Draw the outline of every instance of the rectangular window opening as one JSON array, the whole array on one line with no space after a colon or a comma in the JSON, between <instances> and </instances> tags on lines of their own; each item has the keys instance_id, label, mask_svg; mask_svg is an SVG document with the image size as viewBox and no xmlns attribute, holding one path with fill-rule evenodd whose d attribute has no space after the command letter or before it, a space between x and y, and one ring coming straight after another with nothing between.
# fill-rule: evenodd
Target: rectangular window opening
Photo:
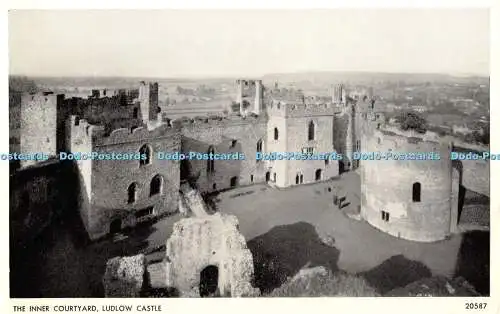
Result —
<instances>
[{"instance_id":1,"label":"rectangular window opening","mask_svg":"<svg viewBox=\"0 0 500 314\"><path fill-rule=\"evenodd\" d=\"M381 211L382 219L384 221L388 222L389 220L390 215L389 213L385 211Z\"/></svg>"}]
</instances>

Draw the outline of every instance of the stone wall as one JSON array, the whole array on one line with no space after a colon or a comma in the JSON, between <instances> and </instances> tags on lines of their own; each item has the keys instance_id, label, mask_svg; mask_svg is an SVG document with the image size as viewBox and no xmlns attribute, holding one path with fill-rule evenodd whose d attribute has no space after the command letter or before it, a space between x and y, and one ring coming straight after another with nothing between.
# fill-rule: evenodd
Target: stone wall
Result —
<instances>
[{"instance_id":1,"label":"stone wall","mask_svg":"<svg viewBox=\"0 0 500 314\"><path fill-rule=\"evenodd\" d=\"M223 296L237 297L258 295L258 290L252 287L251 283L253 279L253 260L251 252L247 248L245 238L238 232L238 222L235 216L216 214L210 216L186 218L181 220L175 224L173 233L167 242L166 264L167 278L166 286L176 288L182 297L200 297L200 280L201 272L208 266L214 266L218 268L218 293Z\"/></svg>"},{"instance_id":2,"label":"stone wall","mask_svg":"<svg viewBox=\"0 0 500 314\"><path fill-rule=\"evenodd\" d=\"M269 120L267 128L267 143L265 152L288 153L301 153L311 149L315 153L331 153L336 151L334 136L334 113L336 109L330 103L284 103L274 102L269 109ZM267 162L271 172L270 178L277 187L287 187L297 184L296 176L303 177L302 183L310 183L316 181L316 171L320 172L320 180L324 180L338 175L339 168L337 160L331 160L327 163L323 160L277 160ZM315 134L313 141L308 139L308 127L311 120L314 124ZM279 137L275 140L275 128Z\"/></svg>"},{"instance_id":3,"label":"stone wall","mask_svg":"<svg viewBox=\"0 0 500 314\"><path fill-rule=\"evenodd\" d=\"M289 151L288 144L288 121L285 117L278 115L270 115L267 127L267 143L264 152L269 153L284 153ZM270 170L270 179L277 187L285 187L290 180L286 160L277 160L275 161L270 161L266 162ZM277 138L275 138L275 132L277 132ZM293 175L295 178L295 173Z\"/></svg>"},{"instance_id":4,"label":"stone wall","mask_svg":"<svg viewBox=\"0 0 500 314\"><path fill-rule=\"evenodd\" d=\"M15 92L9 92L9 152L19 152L20 148L20 142L21 120L21 100L22 94Z\"/></svg>"},{"instance_id":5,"label":"stone wall","mask_svg":"<svg viewBox=\"0 0 500 314\"><path fill-rule=\"evenodd\" d=\"M91 153L93 149L93 141L92 134L103 129L100 127L89 124L85 119L81 119L76 116L70 116L66 122L66 138L65 142L67 147L66 150L69 152ZM77 181L76 191L78 199L77 203L80 216L83 224L89 233L91 229L91 223L90 219L91 213L92 195L92 162L90 159L84 160L74 160L78 172ZM91 233L90 238L94 237Z\"/></svg>"},{"instance_id":6,"label":"stone wall","mask_svg":"<svg viewBox=\"0 0 500 314\"><path fill-rule=\"evenodd\" d=\"M245 160L214 160L214 173L207 172L208 160L190 160L184 162L182 178L193 178L200 192L209 192L231 188L231 178L236 177L237 185L245 185L265 181L265 174L266 170L265 163L256 161L257 141L262 140L264 150L266 139L265 119L248 118L244 120L228 120L190 123L182 125L182 151L186 153L193 152L208 153L209 148L213 147L215 153L241 153L245 156Z\"/></svg>"},{"instance_id":7,"label":"stone wall","mask_svg":"<svg viewBox=\"0 0 500 314\"><path fill-rule=\"evenodd\" d=\"M9 178L9 194L10 240L13 245L21 245L33 239L47 226L51 223L54 217L66 211L76 210L75 201L76 171L71 163L63 163L56 161L51 161L36 166L19 170L12 174Z\"/></svg>"},{"instance_id":8,"label":"stone wall","mask_svg":"<svg viewBox=\"0 0 500 314\"><path fill-rule=\"evenodd\" d=\"M462 185L467 189L484 195L490 197L490 162L486 160L463 160L461 161L463 169L462 178Z\"/></svg>"},{"instance_id":9,"label":"stone wall","mask_svg":"<svg viewBox=\"0 0 500 314\"><path fill-rule=\"evenodd\" d=\"M103 284L105 293L105 297L112 298L124 297L135 298L140 297L143 288L146 269L146 264L145 257L143 254L129 257L116 257L109 260L106 265L106 270L103 279Z\"/></svg>"},{"instance_id":10,"label":"stone wall","mask_svg":"<svg viewBox=\"0 0 500 314\"><path fill-rule=\"evenodd\" d=\"M287 118L287 144L288 152L294 152L301 153L304 149L309 147L313 149L314 154L327 153L329 154L336 151L333 145L332 131L333 127L333 117L329 116L315 117ZM326 162L323 160L290 160L286 161L277 161L274 163L287 162L287 173L285 186L296 185L296 178L297 174L303 175L303 184L326 180L338 176L338 160L330 160ZM315 131L314 140L308 140L308 127L310 122L313 122ZM319 180L316 180L316 171L320 172Z\"/></svg>"},{"instance_id":11,"label":"stone wall","mask_svg":"<svg viewBox=\"0 0 500 314\"><path fill-rule=\"evenodd\" d=\"M133 226L143 218L139 211L152 209L152 214L146 215L150 217L178 210L178 195L180 180L180 162L176 161L158 159L158 152L180 152L180 134L177 129L164 125L152 131L143 128L114 130L109 137L99 137L94 140L93 151L104 154L121 153L139 153L141 148L150 147L150 163L141 165L140 160L92 160L92 209L89 218L89 233L98 236L109 232L110 222L120 220L121 228ZM160 193L151 196L151 182L155 176L160 176L162 181ZM136 184L135 201L129 202L128 189L134 183Z\"/></svg>"},{"instance_id":12,"label":"stone wall","mask_svg":"<svg viewBox=\"0 0 500 314\"><path fill-rule=\"evenodd\" d=\"M57 114L58 102L62 101L61 95L43 93L41 94L24 94L21 101L20 124L20 153L44 153L50 156L56 156L57 150ZM30 160L21 160L21 166L26 166L36 163L36 161Z\"/></svg>"}]
</instances>

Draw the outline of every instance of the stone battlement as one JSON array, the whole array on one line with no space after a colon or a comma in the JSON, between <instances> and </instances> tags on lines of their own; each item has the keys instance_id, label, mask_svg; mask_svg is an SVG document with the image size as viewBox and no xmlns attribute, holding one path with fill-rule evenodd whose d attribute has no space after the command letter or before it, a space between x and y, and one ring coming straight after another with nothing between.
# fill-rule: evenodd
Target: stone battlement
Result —
<instances>
[{"instance_id":1,"label":"stone battlement","mask_svg":"<svg viewBox=\"0 0 500 314\"><path fill-rule=\"evenodd\" d=\"M76 116L71 116L70 118L72 137L75 138L83 138L92 139L92 142L97 146L113 145L127 142L142 141L146 139L152 139L171 136L180 134L179 129L176 124L171 124L165 123L159 124L155 129L149 129L145 126L126 128L121 128L115 129L110 132L106 130L104 126L90 124L86 119L80 119Z\"/></svg>"},{"instance_id":2,"label":"stone battlement","mask_svg":"<svg viewBox=\"0 0 500 314\"><path fill-rule=\"evenodd\" d=\"M23 93L21 97L21 102L24 104L35 103L39 104L43 102L54 101L58 99L59 98L60 99L64 97L64 95L60 94L54 94L53 92L49 91L44 91L46 92L28 93Z\"/></svg>"},{"instance_id":3,"label":"stone battlement","mask_svg":"<svg viewBox=\"0 0 500 314\"><path fill-rule=\"evenodd\" d=\"M267 118L263 115L258 116L251 114L245 117L237 116L229 118L221 117L199 117L173 120L173 123L177 124L181 127L195 127L216 126L221 127L235 125L246 125L267 122Z\"/></svg>"},{"instance_id":4,"label":"stone battlement","mask_svg":"<svg viewBox=\"0 0 500 314\"><path fill-rule=\"evenodd\" d=\"M394 127L385 126L379 130L375 130L372 137L368 139L368 142L374 142L368 147L377 147L377 151L384 151L393 150L399 152L421 152L425 153L434 152L440 152L443 154L450 154L452 147L452 142L441 140L431 132L425 134L421 134L412 130L405 131Z\"/></svg>"},{"instance_id":5,"label":"stone battlement","mask_svg":"<svg viewBox=\"0 0 500 314\"><path fill-rule=\"evenodd\" d=\"M268 115L287 117L316 116L334 115L340 111L340 107L330 102L324 102L314 98L308 97L307 99L304 97L295 101L280 101L274 100L269 104L268 109Z\"/></svg>"}]
</instances>

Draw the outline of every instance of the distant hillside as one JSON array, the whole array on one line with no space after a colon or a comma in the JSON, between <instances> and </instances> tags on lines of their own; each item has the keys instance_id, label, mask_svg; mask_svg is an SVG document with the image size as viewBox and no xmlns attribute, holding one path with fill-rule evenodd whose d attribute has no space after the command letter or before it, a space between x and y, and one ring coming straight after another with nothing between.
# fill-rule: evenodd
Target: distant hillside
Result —
<instances>
[{"instance_id":1,"label":"distant hillside","mask_svg":"<svg viewBox=\"0 0 500 314\"><path fill-rule=\"evenodd\" d=\"M355 82L359 84L370 84L379 81L405 81L406 83L421 82L442 82L465 83L475 82L481 84L489 84L489 77L469 76L454 76L446 74L420 73L393 73L371 72L326 72L306 72L269 74L264 76L262 80L269 81L298 82L304 82L306 81L319 83L326 82L330 83L351 82Z\"/></svg>"},{"instance_id":2,"label":"distant hillside","mask_svg":"<svg viewBox=\"0 0 500 314\"><path fill-rule=\"evenodd\" d=\"M24 76L9 76L9 93L14 92L28 92L33 93L38 91L38 87L34 81Z\"/></svg>"}]
</instances>

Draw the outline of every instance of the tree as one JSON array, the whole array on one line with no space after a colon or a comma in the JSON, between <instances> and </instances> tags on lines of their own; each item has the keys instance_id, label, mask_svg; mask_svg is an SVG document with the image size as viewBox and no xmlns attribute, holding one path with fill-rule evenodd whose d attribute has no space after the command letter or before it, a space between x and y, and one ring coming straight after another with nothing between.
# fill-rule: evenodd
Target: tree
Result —
<instances>
[{"instance_id":1,"label":"tree","mask_svg":"<svg viewBox=\"0 0 500 314\"><path fill-rule=\"evenodd\" d=\"M427 124L426 120L422 116L415 112L403 112L397 119L398 123L400 123L400 125L401 129L406 130L412 129L420 133L425 133L427 130Z\"/></svg>"}]
</instances>

